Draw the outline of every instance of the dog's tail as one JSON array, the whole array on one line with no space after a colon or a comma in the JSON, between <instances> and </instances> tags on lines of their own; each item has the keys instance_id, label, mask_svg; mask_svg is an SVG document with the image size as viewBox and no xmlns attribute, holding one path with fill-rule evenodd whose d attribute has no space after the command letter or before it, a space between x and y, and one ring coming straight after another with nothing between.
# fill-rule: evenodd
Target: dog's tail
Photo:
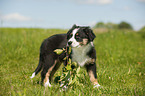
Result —
<instances>
[{"instance_id":1,"label":"dog's tail","mask_svg":"<svg viewBox=\"0 0 145 96\"><path fill-rule=\"evenodd\" d=\"M33 78L41 71L43 63L40 61L42 60L40 60L38 65L34 72L30 78Z\"/></svg>"}]
</instances>

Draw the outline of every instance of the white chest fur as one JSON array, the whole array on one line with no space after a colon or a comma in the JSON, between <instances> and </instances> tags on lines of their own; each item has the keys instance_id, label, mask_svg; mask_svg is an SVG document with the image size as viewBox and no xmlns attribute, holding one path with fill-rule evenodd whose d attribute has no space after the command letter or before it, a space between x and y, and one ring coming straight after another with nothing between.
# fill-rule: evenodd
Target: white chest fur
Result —
<instances>
[{"instance_id":1,"label":"white chest fur","mask_svg":"<svg viewBox=\"0 0 145 96\"><path fill-rule=\"evenodd\" d=\"M83 66L88 63L91 59L88 55L87 57L87 52L89 52L89 51L92 47L91 43L90 43L86 45L81 47L76 48L72 48L72 61L78 63L79 66Z\"/></svg>"}]
</instances>

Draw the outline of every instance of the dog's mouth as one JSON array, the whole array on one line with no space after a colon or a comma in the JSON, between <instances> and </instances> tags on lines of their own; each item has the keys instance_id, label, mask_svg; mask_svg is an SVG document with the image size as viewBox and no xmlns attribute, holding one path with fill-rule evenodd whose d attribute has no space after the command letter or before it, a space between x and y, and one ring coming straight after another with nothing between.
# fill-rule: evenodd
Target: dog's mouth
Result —
<instances>
[{"instance_id":1,"label":"dog's mouth","mask_svg":"<svg viewBox=\"0 0 145 96\"><path fill-rule=\"evenodd\" d=\"M72 42L68 42L67 45L68 47L77 48L81 47L81 44L80 43L76 45L71 43Z\"/></svg>"},{"instance_id":2,"label":"dog's mouth","mask_svg":"<svg viewBox=\"0 0 145 96\"><path fill-rule=\"evenodd\" d=\"M83 41L82 42L78 42L78 44L73 44L72 42L68 42L67 45L68 47L77 48L84 46L88 44L88 39L83 39Z\"/></svg>"}]
</instances>

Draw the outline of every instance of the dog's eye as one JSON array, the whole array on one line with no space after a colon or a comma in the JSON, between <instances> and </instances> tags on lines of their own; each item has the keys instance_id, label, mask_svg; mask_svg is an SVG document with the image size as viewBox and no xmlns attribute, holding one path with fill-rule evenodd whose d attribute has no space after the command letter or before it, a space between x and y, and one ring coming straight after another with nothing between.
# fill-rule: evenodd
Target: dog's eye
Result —
<instances>
[{"instance_id":1,"label":"dog's eye","mask_svg":"<svg viewBox=\"0 0 145 96\"><path fill-rule=\"evenodd\" d=\"M76 33L76 37L77 36L80 34Z\"/></svg>"}]
</instances>

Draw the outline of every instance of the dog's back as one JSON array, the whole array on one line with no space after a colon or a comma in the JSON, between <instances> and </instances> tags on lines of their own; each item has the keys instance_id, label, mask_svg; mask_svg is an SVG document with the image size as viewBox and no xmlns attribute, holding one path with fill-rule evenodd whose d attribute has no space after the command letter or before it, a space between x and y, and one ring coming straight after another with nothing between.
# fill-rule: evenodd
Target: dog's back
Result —
<instances>
[{"instance_id":1,"label":"dog's back","mask_svg":"<svg viewBox=\"0 0 145 96\"><path fill-rule=\"evenodd\" d=\"M58 34L54 35L44 40L40 48L40 54L44 55L48 55L49 54L54 53L55 48L56 49L60 49L65 47L67 43L67 35L65 34Z\"/></svg>"}]
</instances>

